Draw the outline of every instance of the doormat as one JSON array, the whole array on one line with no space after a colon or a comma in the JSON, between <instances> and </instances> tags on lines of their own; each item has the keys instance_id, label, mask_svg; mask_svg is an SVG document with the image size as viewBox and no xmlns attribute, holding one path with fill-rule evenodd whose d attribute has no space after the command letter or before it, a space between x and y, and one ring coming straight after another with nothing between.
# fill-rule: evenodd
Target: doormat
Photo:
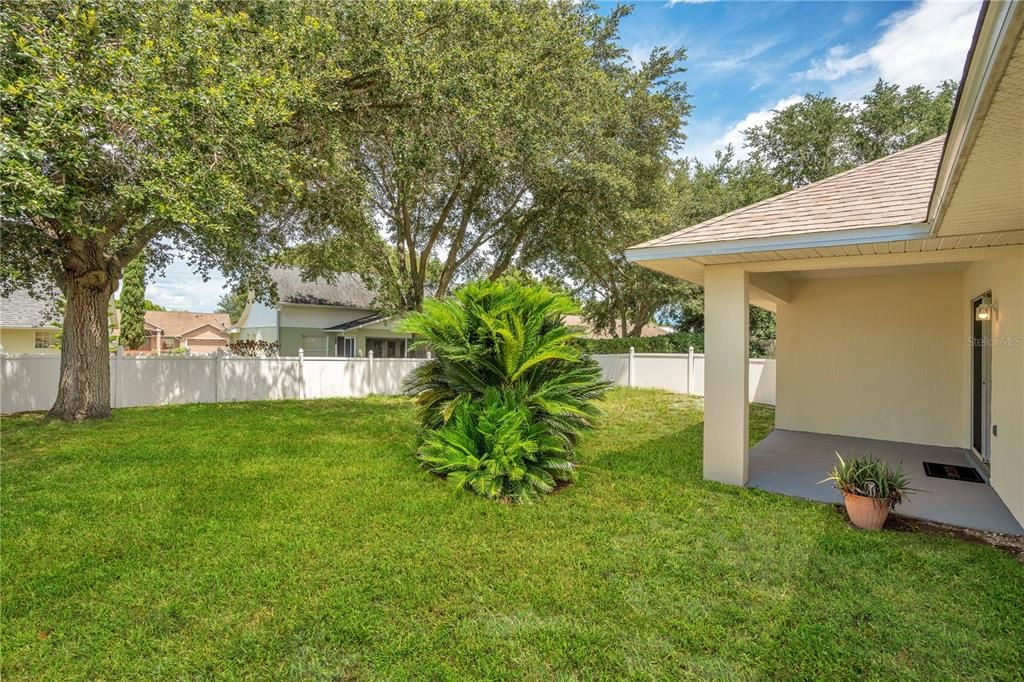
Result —
<instances>
[{"instance_id":1,"label":"doormat","mask_svg":"<svg viewBox=\"0 0 1024 682\"><path fill-rule=\"evenodd\" d=\"M927 476L932 477L980 483L984 483L984 479L980 475L977 470L971 467L946 464L931 462L924 462L924 468Z\"/></svg>"}]
</instances>

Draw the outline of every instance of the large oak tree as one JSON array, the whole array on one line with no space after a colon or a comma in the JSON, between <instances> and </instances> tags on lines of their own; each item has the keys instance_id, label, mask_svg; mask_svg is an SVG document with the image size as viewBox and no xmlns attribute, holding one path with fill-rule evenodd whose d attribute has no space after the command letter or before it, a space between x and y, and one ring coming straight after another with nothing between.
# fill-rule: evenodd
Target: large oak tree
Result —
<instances>
[{"instance_id":1,"label":"large oak tree","mask_svg":"<svg viewBox=\"0 0 1024 682\"><path fill-rule=\"evenodd\" d=\"M659 51L641 73L627 68L615 34L626 7L602 15L585 2L499 1L487 3L426 3L409 12L403 4L380 22L380 32L366 48L382 54L388 99L408 105L391 109L371 124L350 152L368 186L368 207L362 217L340 213L332 202L309 195L303 222L334 227L299 251L309 272L353 268L368 276L390 306L416 310L427 295L444 296L460 281L473 276L497 278L511 268L528 268L542 261L554 248L566 249L600 225L595 206L618 222L644 180L636 169L659 164L676 137L686 108L683 85L668 80L682 55ZM367 3L366 13L383 14L378 3Z\"/></svg>"},{"instance_id":2,"label":"large oak tree","mask_svg":"<svg viewBox=\"0 0 1024 682\"><path fill-rule=\"evenodd\" d=\"M3 234L0 285L6 292L19 285L38 292L55 282L66 298L58 394L50 414L68 421L110 415L106 308L126 264L146 249L158 269L172 247L186 253L200 275L215 266L235 280L266 287L263 259L287 243L286 209L322 171L341 161L326 152L343 116L357 117L360 105L353 100L373 82L373 73L353 70L345 33L366 24L345 24L316 4L185 2L54 1L9 3L2 13L2 124L0 128ZM316 127L322 92L330 93L334 124L328 132ZM332 173L335 188L344 174Z\"/></svg>"}]
</instances>

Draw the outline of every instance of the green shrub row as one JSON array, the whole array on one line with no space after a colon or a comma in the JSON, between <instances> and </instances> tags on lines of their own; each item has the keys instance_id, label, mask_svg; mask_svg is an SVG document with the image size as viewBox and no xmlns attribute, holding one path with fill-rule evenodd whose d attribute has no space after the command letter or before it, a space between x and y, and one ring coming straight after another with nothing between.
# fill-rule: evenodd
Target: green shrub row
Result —
<instances>
[{"instance_id":1,"label":"green shrub row","mask_svg":"<svg viewBox=\"0 0 1024 682\"><path fill-rule=\"evenodd\" d=\"M704 333L675 332L666 335L654 337L636 337L601 339L579 339L575 342L587 353L592 355L607 354L625 354L632 347L636 353L687 353L691 345L696 353L704 353ZM770 357L772 352L772 341L750 338L750 357L755 358Z\"/></svg>"},{"instance_id":2,"label":"green shrub row","mask_svg":"<svg viewBox=\"0 0 1024 682\"><path fill-rule=\"evenodd\" d=\"M581 339L577 341L588 354L611 354L628 353L631 346L638 353L687 353L691 345L696 353L702 353L704 349L704 333L695 333L677 332L661 336L651 337L636 337L601 339Z\"/></svg>"}]
</instances>

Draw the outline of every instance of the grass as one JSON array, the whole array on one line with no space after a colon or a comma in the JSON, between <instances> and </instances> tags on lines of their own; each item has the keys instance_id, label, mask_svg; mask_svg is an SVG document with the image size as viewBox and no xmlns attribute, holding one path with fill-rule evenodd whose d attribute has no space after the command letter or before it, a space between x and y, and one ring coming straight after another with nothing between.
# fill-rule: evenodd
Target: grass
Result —
<instances>
[{"instance_id":1,"label":"grass","mask_svg":"<svg viewBox=\"0 0 1024 682\"><path fill-rule=\"evenodd\" d=\"M1024 567L992 548L921 534L853 531L831 507L701 480L701 402L656 391L613 391L600 429L585 440L579 482L534 506L501 505L460 493L418 468L412 455L416 434L411 405L399 399L248 403L120 410L107 422L72 426L19 417L3 419L2 554L3 679L162 678L561 679L795 678L1008 679L1024 671ZM752 441L772 428L770 408L752 410Z\"/></svg>"}]
</instances>

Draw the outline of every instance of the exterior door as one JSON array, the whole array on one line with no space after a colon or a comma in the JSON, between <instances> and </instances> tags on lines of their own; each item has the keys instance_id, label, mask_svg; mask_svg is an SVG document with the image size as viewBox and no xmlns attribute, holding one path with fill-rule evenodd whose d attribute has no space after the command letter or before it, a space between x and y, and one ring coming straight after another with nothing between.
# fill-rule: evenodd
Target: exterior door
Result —
<instances>
[{"instance_id":1,"label":"exterior door","mask_svg":"<svg viewBox=\"0 0 1024 682\"><path fill-rule=\"evenodd\" d=\"M974 300L971 307L972 331L971 345L972 371L972 447L986 465L990 463L991 421L992 342L992 320L977 320L977 312L980 305L991 304L992 297L990 292Z\"/></svg>"}]
</instances>

